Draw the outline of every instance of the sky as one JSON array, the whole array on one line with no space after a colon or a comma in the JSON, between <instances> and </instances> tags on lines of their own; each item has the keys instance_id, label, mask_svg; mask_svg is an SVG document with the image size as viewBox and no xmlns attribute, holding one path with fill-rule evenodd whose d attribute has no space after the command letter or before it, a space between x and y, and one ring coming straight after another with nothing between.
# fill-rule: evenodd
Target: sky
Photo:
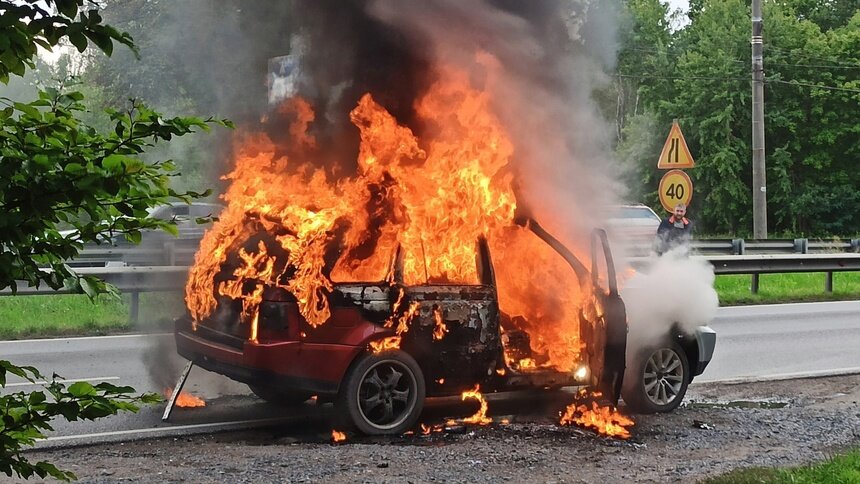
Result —
<instances>
[{"instance_id":1,"label":"sky","mask_svg":"<svg viewBox=\"0 0 860 484\"><path fill-rule=\"evenodd\" d=\"M682 9L686 10L688 7L688 0L663 0L663 3L668 3L671 9Z\"/></svg>"}]
</instances>

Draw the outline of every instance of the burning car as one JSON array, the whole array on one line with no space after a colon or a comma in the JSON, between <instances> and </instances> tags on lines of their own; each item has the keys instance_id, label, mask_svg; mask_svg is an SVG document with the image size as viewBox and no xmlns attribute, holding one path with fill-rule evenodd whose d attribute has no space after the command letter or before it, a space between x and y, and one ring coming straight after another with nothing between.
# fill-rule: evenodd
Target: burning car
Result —
<instances>
[{"instance_id":1,"label":"burning car","mask_svg":"<svg viewBox=\"0 0 860 484\"><path fill-rule=\"evenodd\" d=\"M598 281L598 260L593 260L590 272L574 255L533 220L519 221L560 254L595 298L577 322L589 344L574 372L538 366L527 333L512 326L511 317L500 311L495 272L487 239L480 238L476 243L478 283L470 285L435 283L405 285L403 275L403 252L396 249L386 281L334 284L331 295L330 324L315 328L301 317L295 296L282 289L264 290L255 327L240 324L241 304L227 304L206 321L196 324L186 317L177 321L176 341L179 354L198 365L247 384L263 400L286 405L302 403L313 395L335 402L342 424L368 434L399 434L415 426L427 397L460 395L464 389L476 386L486 392L588 385L615 404L622 393L627 404L640 412L668 411L678 406L691 379L706 368L713 350L713 332L703 327L694 336L676 332L662 345L637 352L628 369L627 384L623 384L627 339L625 306L619 296L612 257L603 231L595 232L595 248L602 247L608 285L604 291Z\"/></svg>"},{"instance_id":2,"label":"burning car","mask_svg":"<svg viewBox=\"0 0 860 484\"><path fill-rule=\"evenodd\" d=\"M661 353L638 366L628 362L627 319L606 234L598 230L591 239L591 268L581 262L589 244L565 245L535 221L519 198L511 165L515 147L484 93L472 86L474 79L457 69L440 67L436 79L415 102L413 120L420 133L403 124L367 92L348 115L358 134L357 160L347 161L328 152L313 135L314 109L302 98L287 99L271 116L289 137L263 132L244 133L236 143L235 167L227 176L226 207L202 240L186 285L187 316L177 321L176 342L179 353L197 365L245 383L261 398L283 404L301 403L313 395L335 402L341 419L366 434L396 434L415 425L427 397L494 391L584 386L613 406L625 390L628 403L644 410L666 411L680 403L687 382L709 362L714 341L682 332L668 342L676 360ZM646 405L654 387L658 387L657 406ZM558 220L549 220L548 227L558 228Z\"/></svg>"}]
</instances>

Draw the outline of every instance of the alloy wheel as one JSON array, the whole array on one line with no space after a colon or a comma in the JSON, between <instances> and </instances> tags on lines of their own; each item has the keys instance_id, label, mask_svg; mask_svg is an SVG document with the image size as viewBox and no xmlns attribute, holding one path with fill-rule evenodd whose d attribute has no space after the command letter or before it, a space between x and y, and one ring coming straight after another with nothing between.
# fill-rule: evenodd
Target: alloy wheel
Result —
<instances>
[{"instance_id":1,"label":"alloy wheel","mask_svg":"<svg viewBox=\"0 0 860 484\"><path fill-rule=\"evenodd\" d=\"M394 360L382 360L369 367L362 377L357 392L360 413L367 423L381 430L393 428L399 425L409 418L416 404L417 387L414 374L404 363Z\"/></svg>"},{"instance_id":2,"label":"alloy wheel","mask_svg":"<svg viewBox=\"0 0 860 484\"><path fill-rule=\"evenodd\" d=\"M681 391L685 375L683 364L680 357L672 348L661 348L652 353L645 366L643 378L645 393L650 401L658 405L667 405L675 400Z\"/></svg>"}]
</instances>

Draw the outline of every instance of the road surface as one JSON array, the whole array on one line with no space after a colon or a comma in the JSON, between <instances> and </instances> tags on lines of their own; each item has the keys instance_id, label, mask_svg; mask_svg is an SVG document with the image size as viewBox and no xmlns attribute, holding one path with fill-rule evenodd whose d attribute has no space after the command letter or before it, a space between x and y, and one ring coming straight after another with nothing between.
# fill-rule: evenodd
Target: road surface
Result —
<instances>
[{"instance_id":1,"label":"road surface","mask_svg":"<svg viewBox=\"0 0 860 484\"><path fill-rule=\"evenodd\" d=\"M717 347L712 363L701 377L701 381L780 377L802 374L860 371L860 301L814 303L721 308L711 325L718 333ZM175 353L171 334L158 334L0 342L0 358L11 360L17 364L35 366L45 372L55 371L67 379L130 385L141 391L160 391L173 384L184 362ZM246 386L195 367L185 388L211 403L204 409L175 409L169 424L161 423L162 405L146 408L136 415L125 414L94 422L70 423L58 422L51 438L44 445L64 444L87 440L120 439L181 431L195 432L268 425L280 420L324 416L325 412L310 406L288 411L264 404L250 394ZM6 391L29 390L35 385L11 377Z\"/></svg>"}]
</instances>

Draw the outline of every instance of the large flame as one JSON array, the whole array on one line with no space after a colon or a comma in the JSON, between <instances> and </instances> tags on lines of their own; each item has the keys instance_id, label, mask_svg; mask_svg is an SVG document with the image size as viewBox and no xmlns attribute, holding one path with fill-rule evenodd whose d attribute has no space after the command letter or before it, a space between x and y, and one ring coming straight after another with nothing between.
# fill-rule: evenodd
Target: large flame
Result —
<instances>
[{"instance_id":1,"label":"large flame","mask_svg":"<svg viewBox=\"0 0 860 484\"><path fill-rule=\"evenodd\" d=\"M527 230L513 224L516 202L512 161L516 152L510 137L492 110L488 94L472 85L475 80L463 73L446 67L414 106L421 134L402 125L367 93L349 115L360 136L359 155L352 168L322 168L315 158L318 143L307 131L315 116L309 103L296 98L283 105L281 111L292 115L289 147L278 146L265 134L243 133L235 155L235 168L223 178L231 182L223 198L228 206L204 237L186 286L186 302L194 323L211 316L222 299L241 301L242 322L250 325L251 340L256 339L257 314L265 287L281 287L296 296L301 316L314 328L328 321L330 314L328 297L335 281L379 281L387 278L392 254L399 243L402 249L406 284L433 282L478 283L475 240L485 235L490 243L495 266L501 310L520 328L529 333L531 347L541 358L519 362L523 368L550 367L569 371L575 368L582 346L578 324L583 297L574 275L557 254ZM434 335L443 339L447 329L439 314ZM399 340L389 340L381 349L399 346Z\"/></svg>"}]
</instances>

